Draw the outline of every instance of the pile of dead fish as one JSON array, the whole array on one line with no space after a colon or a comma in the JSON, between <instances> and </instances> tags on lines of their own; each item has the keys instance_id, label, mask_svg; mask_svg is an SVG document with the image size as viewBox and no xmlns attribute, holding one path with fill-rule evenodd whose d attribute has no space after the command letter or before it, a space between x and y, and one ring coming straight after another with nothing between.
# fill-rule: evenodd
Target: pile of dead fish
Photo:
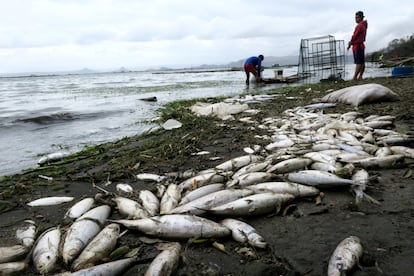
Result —
<instances>
[{"instance_id":1,"label":"pile of dead fish","mask_svg":"<svg viewBox=\"0 0 414 276\"><path fill-rule=\"evenodd\" d=\"M255 137L269 142L263 147L256 145L244 148L245 154L223 162L206 171L159 175L143 173L137 175L137 179L157 182L157 189L136 191L129 184L121 183L116 185L117 194L109 193L100 188L111 200L112 204L97 204L96 198L84 198L73 205L64 216L74 221L67 227L53 227L38 235L34 221L28 220L15 231L19 245L0 248L0 270L2 274L23 272L31 263L40 274L48 274L62 269L58 262L63 262L71 272L65 272L61 275L120 275L139 261L134 252L127 252L122 259L109 261L111 253L115 251L123 229L167 240L184 240L196 238L216 238L230 236L237 242L259 248L265 248L267 244L264 238L250 225L237 218L277 213L290 202L305 197L317 197L323 188L349 187L354 191L357 203L364 199L379 204L376 200L368 195L366 189L370 181L369 169L390 168L407 164L414 158L414 149L406 146L413 141L412 136L392 130L394 117L373 115L363 118L357 111L341 114L326 114L319 108L330 106L326 104L316 104L285 111L280 118L266 118L259 122L247 116L240 120L251 123L251 127L263 130L268 134ZM362 254L362 247L358 237L350 236L340 243L330 259L328 271L329 275L339 275L354 265ZM165 242L158 245L160 252L149 266L145 275L170 275L178 265L182 248L179 242ZM58 204L71 201L74 197L47 197L28 203L32 207ZM110 217L115 212L119 217Z\"/></svg>"}]
</instances>

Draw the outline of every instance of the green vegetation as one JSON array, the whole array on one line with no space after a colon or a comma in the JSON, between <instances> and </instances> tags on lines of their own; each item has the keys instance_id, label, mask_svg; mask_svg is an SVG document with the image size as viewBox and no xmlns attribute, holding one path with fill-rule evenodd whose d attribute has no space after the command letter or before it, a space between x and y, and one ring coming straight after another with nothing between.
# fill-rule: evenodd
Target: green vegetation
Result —
<instances>
[{"instance_id":1,"label":"green vegetation","mask_svg":"<svg viewBox=\"0 0 414 276\"><path fill-rule=\"evenodd\" d=\"M402 59L410 57L414 57L414 34L405 38L395 39L390 42L386 48L367 54L367 59L371 61L393 60L394 59ZM411 65L413 65L414 61L411 61Z\"/></svg>"}]
</instances>

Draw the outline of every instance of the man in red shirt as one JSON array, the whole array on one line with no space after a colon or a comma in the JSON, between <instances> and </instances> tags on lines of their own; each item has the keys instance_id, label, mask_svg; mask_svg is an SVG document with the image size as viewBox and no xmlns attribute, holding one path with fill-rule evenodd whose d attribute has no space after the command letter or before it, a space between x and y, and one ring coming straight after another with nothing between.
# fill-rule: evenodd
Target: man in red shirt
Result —
<instances>
[{"instance_id":1,"label":"man in red shirt","mask_svg":"<svg viewBox=\"0 0 414 276\"><path fill-rule=\"evenodd\" d=\"M355 72L353 80L362 80L362 76L364 72L365 68L365 47L364 42L366 38L366 33L368 25L367 21L363 20L364 16L362 11L357 11L355 17L355 19L357 24L351 39L348 44L348 51L352 45L352 49L354 58L354 62L356 65Z\"/></svg>"}]
</instances>

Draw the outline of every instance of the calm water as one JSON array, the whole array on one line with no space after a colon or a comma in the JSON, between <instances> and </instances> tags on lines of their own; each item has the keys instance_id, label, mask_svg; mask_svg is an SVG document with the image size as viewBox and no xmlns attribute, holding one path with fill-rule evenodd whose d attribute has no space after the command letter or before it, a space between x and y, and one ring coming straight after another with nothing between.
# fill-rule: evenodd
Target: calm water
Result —
<instances>
[{"instance_id":1,"label":"calm water","mask_svg":"<svg viewBox=\"0 0 414 276\"><path fill-rule=\"evenodd\" d=\"M53 76L0 78L0 176L16 173L26 168L37 166L40 155L63 150L73 152L81 150L86 146L112 141L128 136L139 134L153 126L142 122L157 116L156 111L166 103L178 100L222 96L232 96L244 93L263 93L280 85L276 84L257 87L252 85L247 89L244 84L244 73L240 71L228 71L224 72L180 73L168 73L164 74L147 72L111 73ZM389 75L389 72L375 68L367 68L367 76ZM285 76L296 74L296 67L283 70ZM140 99L157 96L158 102L147 102ZM264 77L274 77L273 70L264 70ZM353 70L352 64L349 70Z\"/></svg>"}]
</instances>

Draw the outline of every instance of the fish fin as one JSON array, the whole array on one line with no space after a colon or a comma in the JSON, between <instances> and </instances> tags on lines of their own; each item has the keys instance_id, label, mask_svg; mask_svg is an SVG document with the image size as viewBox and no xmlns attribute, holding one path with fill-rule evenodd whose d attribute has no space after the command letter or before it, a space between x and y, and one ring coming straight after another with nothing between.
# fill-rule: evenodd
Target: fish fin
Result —
<instances>
[{"instance_id":1,"label":"fish fin","mask_svg":"<svg viewBox=\"0 0 414 276\"><path fill-rule=\"evenodd\" d=\"M369 202L377 205L381 205L381 203L379 201L365 193L363 193L363 197Z\"/></svg>"}]
</instances>

